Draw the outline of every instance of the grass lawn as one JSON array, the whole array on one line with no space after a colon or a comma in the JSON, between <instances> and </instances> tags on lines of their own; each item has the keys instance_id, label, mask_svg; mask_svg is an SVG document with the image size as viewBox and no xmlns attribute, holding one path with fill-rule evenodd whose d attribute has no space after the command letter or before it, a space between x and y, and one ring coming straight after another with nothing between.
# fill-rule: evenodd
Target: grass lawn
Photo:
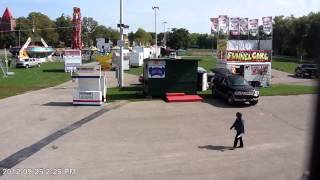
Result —
<instances>
[{"instance_id":1,"label":"grass lawn","mask_svg":"<svg viewBox=\"0 0 320 180\"><path fill-rule=\"evenodd\" d=\"M134 75L141 75L143 72L143 67L130 67L130 70L124 71L126 73Z\"/></svg>"},{"instance_id":2,"label":"grass lawn","mask_svg":"<svg viewBox=\"0 0 320 180\"><path fill-rule=\"evenodd\" d=\"M50 62L46 63L43 63L40 68L36 67L27 69L23 68L13 68L9 71L13 71L16 75L5 78L0 77L0 99L7 97L12 96L23 93L28 91L41 89L54 86L70 80L70 74L64 72L64 64L61 62ZM2 72L1 75L2 77Z\"/></svg>"},{"instance_id":3,"label":"grass lawn","mask_svg":"<svg viewBox=\"0 0 320 180\"><path fill-rule=\"evenodd\" d=\"M291 58L284 58L274 57L272 63L272 68L278 70L292 74L293 74L295 69L300 62L300 60L299 59ZM308 61L304 61L304 63L313 63L309 61Z\"/></svg>"},{"instance_id":4,"label":"grass lawn","mask_svg":"<svg viewBox=\"0 0 320 180\"><path fill-rule=\"evenodd\" d=\"M122 100L139 101L147 100L142 93L142 87L136 86L138 87L132 87L114 88L108 88L107 91L107 101L111 101Z\"/></svg>"},{"instance_id":5,"label":"grass lawn","mask_svg":"<svg viewBox=\"0 0 320 180\"><path fill-rule=\"evenodd\" d=\"M272 64L272 68L280 71L286 72L292 74L293 74L295 69L297 66L299 62L299 60L297 59L291 59L277 58L273 58Z\"/></svg>"},{"instance_id":6,"label":"grass lawn","mask_svg":"<svg viewBox=\"0 0 320 180\"><path fill-rule=\"evenodd\" d=\"M317 92L317 88L312 86L296 85L290 85L281 84L277 85L272 85L271 87L267 88L259 88L260 94L260 96L277 96L281 95L284 96L291 95L312 94L316 94ZM120 100L141 101L145 101L147 100L142 93L142 87L140 86L139 87L135 87L113 88L108 88L107 93L107 100L112 102L113 101ZM210 90L204 91L199 91L198 94L199 95L205 99L207 99L212 98L212 94L211 89Z\"/></svg>"},{"instance_id":7,"label":"grass lawn","mask_svg":"<svg viewBox=\"0 0 320 180\"><path fill-rule=\"evenodd\" d=\"M198 66L202 67L209 71L211 69L216 65L216 58L212 56L185 56L184 59L196 59L201 60L198 62ZM143 68L141 67L131 67L130 70L124 72L126 73L135 75L139 75L143 73Z\"/></svg>"},{"instance_id":8,"label":"grass lawn","mask_svg":"<svg viewBox=\"0 0 320 180\"><path fill-rule=\"evenodd\" d=\"M267 96L287 95L291 95L310 94L316 94L317 92L317 87L312 86L298 85L276 84L278 85L273 85L269 88L261 88L259 89L260 93L260 96Z\"/></svg>"},{"instance_id":9,"label":"grass lawn","mask_svg":"<svg viewBox=\"0 0 320 180\"><path fill-rule=\"evenodd\" d=\"M316 94L317 92L317 88L313 86L295 85L278 84L276 85L272 85L271 87L267 88L259 88L260 96L283 96L292 95L311 94ZM203 92L198 92L198 95L202 96L203 98L207 99L212 97L211 94L212 94L211 89Z\"/></svg>"}]
</instances>

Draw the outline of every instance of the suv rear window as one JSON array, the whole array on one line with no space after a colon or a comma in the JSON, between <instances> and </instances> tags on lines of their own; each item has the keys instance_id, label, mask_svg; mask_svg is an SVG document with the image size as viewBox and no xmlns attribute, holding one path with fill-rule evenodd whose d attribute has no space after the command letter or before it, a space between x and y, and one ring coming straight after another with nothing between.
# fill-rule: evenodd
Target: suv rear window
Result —
<instances>
[{"instance_id":1,"label":"suv rear window","mask_svg":"<svg viewBox=\"0 0 320 180\"><path fill-rule=\"evenodd\" d=\"M237 86L245 86L249 85L247 81L243 78L240 76L228 76L228 82L230 85Z\"/></svg>"},{"instance_id":2,"label":"suv rear window","mask_svg":"<svg viewBox=\"0 0 320 180\"><path fill-rule=\"evenodd\" d=\"M310 64L308 65L302 65L302 68L315 68L315 65Z\"/></svg>"}]
</instances>

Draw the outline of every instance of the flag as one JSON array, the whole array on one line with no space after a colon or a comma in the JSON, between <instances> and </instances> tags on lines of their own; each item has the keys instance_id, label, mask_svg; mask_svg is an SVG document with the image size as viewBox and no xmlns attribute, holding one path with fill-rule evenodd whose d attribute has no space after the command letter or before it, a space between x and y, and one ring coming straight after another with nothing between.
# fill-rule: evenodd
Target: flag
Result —
<instances>
[{"instance_id":1,"label":"flag","mask_svg":"<svg viewBox=\"0 0 320 180\"><path fill-rule=\"evenodd\" d=\"M241 18L240 21L240 34L243 35L248 35L249 31L248 30L248 18Z\"/></svg>"},{"instance_id":2,"label":"flag","mask_svg":"<svg viewBox=\"0 0 320 180\"><path fill-rule=\"evenodd\" d=\"M210 18L211 24L211 33L214 34L218 33L218 27L219 23L218 18Z\"/></svg>"},{"instance_id":3,"label":"flag","mask_svg":"<svg viewBox=\"0 0 320 180\"><path fill-rule=\"evenodd\" d=\"M258 32L258 19L253 19L249 20L249 31L250 35L255 36L257 36Z\"/></svg>"},{"instance_id":4,"label":"flag","mask_svg":"<svg viewBox=\"0 0 320 180\"><path fill-rule=\"evenodd\" d=\"M218 19L219 34L224 35L225 35L229 32L228 31L229 22L228 24L229 19L228 21L228 16L224 15L220 15Z\"/></svg>"},{"instance_id":5,"label":"flag","mask_svg":"<svg viewBox=\"0 0 320 180\"><path fill-rule=\"evenodd\" d=\"M270 35L272 32L272 18L271 16L269 17L264 17L262 18L263 24L263 32L268 35Z\"/></svg>"},{"instance_id":6,"label":"flag","mask_svg":"<svg viewBox=\"0 0 320 180\"><path fill-rule=\"evenodd\" d=\"M230 18L230 32L231 34L236 36L239 35L240 35L239 22L240 18L236 17L237 18Z\"/></svg>"}]
</instances>

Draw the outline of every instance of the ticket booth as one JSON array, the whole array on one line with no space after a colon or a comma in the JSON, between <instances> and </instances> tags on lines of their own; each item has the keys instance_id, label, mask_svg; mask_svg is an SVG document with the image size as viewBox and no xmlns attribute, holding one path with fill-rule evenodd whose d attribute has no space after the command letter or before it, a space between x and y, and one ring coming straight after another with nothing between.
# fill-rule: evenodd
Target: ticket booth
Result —
<instances>
[{"instance_id":1,"label":"ticket booth","mask_svg":"<svg viewBox=\"0 0 320 180\"><path fill-rule=\"evenodd\" d=\"M106 75L105 73L101 71L101 65L97 64L92 64L88 65L84 65L77 67L77 72L71 76L73 80L77 84L73 91L73 104L76 105L102 105L105 101L106 103L107 84Z\"/></svg>"}]
</instances>

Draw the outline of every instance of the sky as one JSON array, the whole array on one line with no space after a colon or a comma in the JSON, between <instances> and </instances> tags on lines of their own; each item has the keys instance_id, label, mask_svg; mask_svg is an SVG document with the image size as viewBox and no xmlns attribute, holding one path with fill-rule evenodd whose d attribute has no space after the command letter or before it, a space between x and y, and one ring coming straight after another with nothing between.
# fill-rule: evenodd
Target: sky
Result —
<instances>
[{"instance_id":1,"label":"sky","mask_svg":"<svg viewBox=\"0 0 320 180\"><path fill-rule=\"evenodd\" d=\"M288 16L293 15L296 17L307 15L311 12L320 12L320 0L123 0L123 15L124 23L130 26L127 32L135 31L140 27L150 32L155 30L155 22L153 6L157 6L160 8L157 14L157 31L162 32L171 28L186 28L191 32L206 33L210 33L210 23L209 18L221 15L227 15L231 17L255 18L260 19L265 16L276 16L281 15ZM75 6L81 8L82 16L93 17L99 24L115 28L119 22L120 12L120 0L31 0L1 0L0 7L1 15L7 6L11 10L15 18L23 16L27 16L30 12L40 12L48 15L51 19L55 19L63 14L72 16L72 11ZM167 22L166 26L162 22Z\"/></svg>"}]
</instances>

